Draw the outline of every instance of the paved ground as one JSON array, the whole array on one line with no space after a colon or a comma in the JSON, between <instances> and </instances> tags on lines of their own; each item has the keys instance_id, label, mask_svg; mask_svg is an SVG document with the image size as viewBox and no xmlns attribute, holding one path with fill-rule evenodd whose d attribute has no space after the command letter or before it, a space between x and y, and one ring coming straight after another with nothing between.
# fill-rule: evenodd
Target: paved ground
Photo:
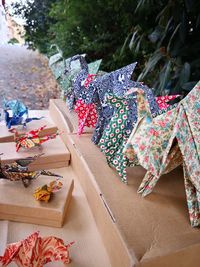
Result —
<instances>
[{"instance_id":1,"label":"paved ground","mask_svg":"<svg viewBox=\"0 0 200 267\"><path fill-rule=\"evenodd\" d=\"M0 48L0 108L4 96L7 99L19 99L23 101L30 109L43 109L48 108L48 103L50 98L55 98L59 97L59 89L57 84L48 66L48 62L46 58L41 55L37 52L32 51L20 46L14 45L1 45Z\"/></svg>"}]
</instances>

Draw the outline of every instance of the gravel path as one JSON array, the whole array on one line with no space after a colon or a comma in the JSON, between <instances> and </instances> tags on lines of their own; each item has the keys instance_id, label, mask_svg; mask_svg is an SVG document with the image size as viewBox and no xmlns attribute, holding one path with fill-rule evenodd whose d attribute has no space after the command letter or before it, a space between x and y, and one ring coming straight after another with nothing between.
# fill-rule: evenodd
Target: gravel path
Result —
<instances>
[{"instance_id":1,"label":"gravel path","mask_svg":"<svg viewBox=\"0 0 200 267\"><path fill-rule=\"evenodd\" d=\"M46 58L37 52L29 50L23 47L16 45L1 45L0 48L0 106L4 97L7 99L17 99L21 100L31 109L44 109L48 108L49 98L59 98L59 89L51 71L48 67L48 62Z\"/></svg>"}]
</instances>

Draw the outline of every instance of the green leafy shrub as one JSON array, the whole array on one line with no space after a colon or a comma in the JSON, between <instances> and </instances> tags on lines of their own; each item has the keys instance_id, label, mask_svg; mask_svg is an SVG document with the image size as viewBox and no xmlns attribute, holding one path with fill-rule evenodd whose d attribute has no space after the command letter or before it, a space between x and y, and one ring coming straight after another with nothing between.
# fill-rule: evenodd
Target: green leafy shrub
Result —
<instances>
[{"instance_id":1,"label":"green leafy shrub","mask_svg":"<svg viewBox=\"0 0 200 267\"><path fill-rule=\"evenodd\" d=\"M51 54L50 45L56 43L63 52L64 57L69 57L76 54L86 53L88 62L103 58L102 67L105 71L110 71L128 64L134 61L139 61L133 78L146 82L149 86L153 86L157 95L168 92L173 93L178 93L182 92L187 93L200 78L200 0L194 0L119 0L46 0L42 1L38 0L28 0L26 4L15 4L15 8L16 12L26 19L26 40L32 48L37 48L44 53Z\"/></svg>"},{"instance_id":2,"label":"green leafy shrub","mask_svg":"<svg viewBox=\"0 0 200 267\"><path fill-rule=\"evenodd\" d=\"M18 44L20 42L15 38L11 38L8 42L8 44Z\"/></svg>"}]
</instances>

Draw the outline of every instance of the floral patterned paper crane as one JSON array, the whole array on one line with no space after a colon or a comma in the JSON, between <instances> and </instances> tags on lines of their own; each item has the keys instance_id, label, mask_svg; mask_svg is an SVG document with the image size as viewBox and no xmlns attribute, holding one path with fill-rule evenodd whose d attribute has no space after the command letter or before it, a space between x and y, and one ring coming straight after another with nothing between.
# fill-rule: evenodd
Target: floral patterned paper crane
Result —
<instances>
[{"instance_id":1,"label":"floral patterned paper crane","mask_svg":"<svg viewBox=\"0 0 200 267\"><path fill-rule=\"evenodd\" d=\"M129 166L133 166L138 164L137 158L128 159L122 152L125 145L135 124L136 124L138 116L137 111L137 98L135 94L131 93L131 90L128 90L124 96L118 97L113 94L108 94L106 98L108 104L114 108L114 113L109 123L105 129L101 138L99 144L101 151L105 154L108 164L114 166L119 174L122 181L127 183L127 177L126 168ZM155 98L151 89L141 83L136 83L141 89L145 93L151 112L155 116L158 110L156 103Z\"/></svg>"},{"instance_id":2,"label":"floral patterned paper crane","mask_svg":"<svg viewBox=\"0 0 200 267\"><path fill-rule=\"evenodd\" d=\"M147 172L139 188L138 192L145 196L152 192L152 191L162 174L169 172L179 165L183 164L185 188L186 192L189 213L192 226L200 226L200 153L200 99L200 81L192 90L174 109L152 119L149 115L148 108L143 109L143 114L134 129L128 141L128 145L125 147L124 152L128 158L137 157L140 165L142 165L147 171ZM142 97L141 93L139 92L138 96Z\"/></svg>"},{"instance_id":3,"label":"floral patterned paper crane","mask_svg":"<svg viewBox=\"0 0 200 267\"><path fill-rule=\"evenodd\" d=\"M98 144L105 128L108 124L112 116L114 111L113 107L111 107L104 102L105 94L109 93L113 93L118 96L123 96L124 92L129 88L131 81L131 76L135 68L137 63L132 63L122 68L103 75L103 76L97 78L88 85L87 92L85 99L85 103L90 104L94 102L97 108L98 117L95 129L93 134L92 141L96 144Z\"/></svg>"},{"instance_id":4,"label":"floral patterned paper crane","mask_svg":"<svg viewBox=\"0 0 200 267\"><path fill-rule=\"evenodd\" d=\"M53 134L47 135L40 137L39 134L46 126L43 126L38 129L34 130L32 130L24 134L19 134L17 130L14 128L9 131L13 133L14 133L14 139L16 143L16 152L18 152L20 148L24 148L28 149L32 148L36 146L40 146L43 143L49 140L54 139L61 133L58 132Z\"/></svg>"},{"instance_id":5,"label":"floral patterned paper crane","mask_svg":"<svg viewBox=\"0 0 200 267\"><path fill-rule=\"evenodd\" d=\"M69 109L69 110L73 110L76 104L77 99L78 100L82 100L86 104L85 97L87 95L88 89L87 91L88 85L95 77L99 69L102 60L98 60L94 62L92 62L88 64L87 63L84 57L83 57L79 55L77 56L72 57L71 61L73 61L79 59L81 65L81 69L74 78L72 82L72 86L70 91L68 91L67 97L67 101Z\"/></svg>"}]
</instances>

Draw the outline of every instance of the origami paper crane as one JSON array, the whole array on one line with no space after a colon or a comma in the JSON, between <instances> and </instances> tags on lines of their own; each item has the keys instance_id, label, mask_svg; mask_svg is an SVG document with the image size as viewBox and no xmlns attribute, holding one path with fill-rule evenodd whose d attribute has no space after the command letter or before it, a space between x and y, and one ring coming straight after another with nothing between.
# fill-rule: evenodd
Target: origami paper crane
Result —
<instances>
[{"instance_id":1,"label":"origami paper crane","mask_svg":"<svg viewBox=\"0 0 200 267\"><path fill-rule=\"evenodd\" d=\"M60 78L59 82L62 90L62 97L65 102L67 97L67 96L72 90L72 82L73 80L80 71L82 67L81 64L80 57L85 57L85 54L81 54L83 55L77 55L70 58L66 59L65 63L66 63L65 69L63 73L60 77Z\"/></svg>"},{"instance_id":2,"label":"origami paper crane","mask_svg":"<svg viewBox=\"0 0 200 267\"><path fill-rule=\"evenodd\" d=\"M17 100L8 100L8 102L5 98L3 101L3 108L4 110L8 110L11 109L14 116L20 116L21 114L24 115L22 114L27 114L27 108L21 101Z\"/></svg>"},{"instance_id":3,"label":"origami paper crane","mask_svg":"<svg viewBox=\"0 0 200 267\"><path fill-rule=\"evenodd\" d=\"M47 126L43 126L38 129L34 130L32 130L24 134L19 134L17 130L14 128L9 131L13 133L14 133L14 140L16 144L16 152L18 152L20 148L24 148L28 149L32 148L36 146L40 146L43 143L51 139L55 139L60 133L59 132L41 137L40 138L39 133Z\"/></svg>"},{"instance_id":4,"label":"origami paper crane","mask_svg":"<svg viewBox=\"0 0 200 267\"><path fill-rule=\"evenodd\" d=\"M44 117L36 118L38 117L29 118L28 115L28 109L21 101L17 100L10 100L8 101L4 100L3 103L4 116L6 124L6 125L10 130L11 126L22 125L25 127L27 122L28 123L31 122L33 120L39 120L43 118ZM12 112L12 116L11 117L8 111L9 110L13 111Z\"/></svg>"},{"instance_id":5,"label":"origami paper crane","mask_svg":"<svg viewBox=\"0 0 200 267\"><path fill-rule=\"evenodd\" d=\"M0 179L6 179L12 181L19 181L21 180L24 186L27 187L28 187L31 181L31 180L35 179L41 175L44 175L57 177L61 178L63 177L59 175L48 171L43 170L39 171L29 171L28 167L31 163L39 158L39 157L44 154L38 154L40 155L36 155L33 157L29 157L17 160L10 164L2 164L1 159L0 162Z\"/></svg>"},{"instance_id":6,"label":"origami paper crane","mask_svg":"<svg viewBox=\"0 0 200 267\"><path fill-rule=\"evenodd\" d=\"M91 90L91 94L87 100L86 98L86 103L91 103L94 98L95 98L94 94L97 93L101 104L104 104L104 100L105 94L109 93L113 93L118 96L122 96L124 93L124 89L127 89L130 85L131 79L130 81L133 72L136 66L137 62L136 62L119 69L111 72L99 77L89 84L88 89Z\"/></svg>"},{"instance_id":7,"label":"origami paper crane","mask_svg":"<svg viewBox=\"0 0 200 267\"><path fill-rule=\"evenodd\" d=\"M127 183L127 179L126 166L132 166L138 165L137 158L128 159L122 152L130 134L134 126L137 121L138 114L137 113L137 99L135 94L131 93L131 90L128 90L124 96L118 97L112 94L108 94L106 103L111 105L114 109L114 113L109 123L105 129L101 138L99 144L101 151L105 154L108 164L116 168L119 174L122 181ZM150 88L149 88L143 84L137 84L145 94L149 104L150 109L154 116L158 115L157 114L157 107L155 103L155 99L153 93Z\"/></svg>"},{"instance_id":8,"label":"origami paper crane","mask_svg":"<svg viewBox=\"0 0 200 267\"><path fill-rule=\"evenodd\" d=\"M132 86L131 76L134 70L137 63L134 63L114 71L97 78L89 84L88 89L84 98L86 103L95 103L98 115L98 118L92 139L95 144L98 144L103 132L103 131L110 120L114 110L113 107L110 107L104 103L104 98L106 93L113 93L118 96L122 96L126 90Z\"/></svg>"},{"instance_id":9,"label":"origami paper crane","mask_svg":"<svg viewBox=\"0 0 200 267\"><path fill-rule=\"evenodd\" d=\"M141 165L148 170L139 188L138 192L145 196L152 192L153 189L162 174L166 173L183 163L185 187L189 212L191 224L193 226L200 226L200 200L199 196L200 188L200 137L199 133L200 127L200 122L199 118L200 114L200 81L185 98L179 102L177 107L153 119L149 115L148 109L146 109L146 115L143 116L135 127L128 141L129 149L127 153L127 147L125 147L124 152L128 158L137 157L140 165Z\"/></svg>"},{"instance_id":10,"label":"origami paper crane","mask_svg":"<svg viewBox=\"0 0 200 267\"><path fill-rule=\"evenodd\" d=\"M77 134L80 135L83 133L84 129L84 127L90 127L95 128L97 121L97 108L95 103L86 104L83 99L83 97L84 93L82 91L82 99L78 99L76 102L75 108L74 109L78 116L78 130Z\"/></svg>"},{"instance_id":11,"label":"origami paper crane","mask_svg":"<svg viewBox=\"0 0 200 267\"><path fill-rule=\"evenodd\" d=\"M105 154L107 161L109 165L115 167L119 174L122 181L127 183L126 170L126 166L135 166L137 163L128 159L122 152L125 145L131 132L128 126L130 109L130 104L135 104L135 108L137 112L136 103L129 97L117 97L112 94L108 94L106 97L106 103L115 106L116 110L104 132L100 140L99 144L101 151Z\"/></svg>"},{"instance_id":12,"label":"origami paper crane","mask_svg":"<svg viewBox=\"0 0 200 267\"><path fill-rule=\"evenodd\" d=\"M65 102L67 94L72 91L72 81L74 77L78 74L81 69L81 62L80 58L83 58L87 55L85 54L78 55L64 59L62 51L59 49L57 45L52 45L57 48L58 53L50 57L49 61L49 65L55 77L60 85L61 89L61 96Z\"/></svg>"},{"instance_id":13,"label":"origami paper crane","mask_svg":"<svg viewBox=\"0 0 200 267\"><path fill-rule=\"evenodd\" d=\"M97 145L99 141L103 133L103 132L110 121L112 116L113 116L114 111L114 107L109 106L105 103L101 104L101 100L100 103L97 107L98 115L98 119L95 130L93 134L92 141ZM128 79L126 83L127 87L119 86L115 86L113 89L113 93L117 96L123 96L130 88L130 86L141 88L146 92L147 97L150 104L151 113L154 114L159 114L159 108L157 104L154 96L152 90L142 83L129 80L128 82ZM128 125L129 125L129 129L132 130L133 125L137 120L137 112L135 108L134 103L132 107L130 106L129 116L130 118Z\"/></svg>"},{"instance_id":14,"label":"origami paper crane","mask_svg":"<svg viewBox=\"0 0 200 267\"><path fill-rule=\"evenodd\" d=\"M68 101L68 106L70 110L72 110L77 100L83 100L87 105L87 99L85 99L89 93L88 86L91 81L95 78L99 68L102 60L98 60L89 64L88 65L85 59L85 58L79 56L81 64L81 70L75 77L72 84L72 89L69 93L67 97ZM78 57L73 57L74 60L74 58L76 59Z\"/></svg>"},{"instance_id":15,"label":"origami paper crane","mask_svg":"<svg viewBox=\"0 0 200 267\"><path fill-rule=\"evenodd\" d=\"M82 100L78 100L75 107L75 111L78 115L78 135L81 135L85 126L88 127L92 127L94 128L96 124L97 120L97 115L96 108L94 103L90 104L85 104Z\"/></svg>"},{"instance_id":16,"label":"origami paper crane","mask_svg":"<svg viewBox=\"0 0 200 267\"><path fill-rule=\"evenodd\" d=\"M53 193L57 192L61 189L63 185L58 178L57 180L51 181L48 186L47 184L46 184L41 187L37 188L34 193L33 196L34 196L36 200L48 202L51 198L53 194Z\"/></svg>"},{"instance_id":17,"label":"origami paper crane","mask_svg":"<svg viewBox=\"0 0 200 267\"><path fill-rule=\"evenodd\" d=\"M53 236L45 237L40 237L39 232L35 232L26 238L26 239L7 245L3 256L0 256L0 262L2 267L8 266L11 262L15 262L18 267L42 267L47 263L60 261L64 264L69 264L71 261L69 257L69 253L68 249L72 246L74 242L64 245L64 241L61 239Z\"/></svg>"},{"instance_id":18,"label":"origami paper crane","mask_svg":"<svg viewBox=\"0 0 200 267\"><path fill-rule=\"evenodd\" d=\"M86 97L87 99L88 92L89 94L88 87L89 83L94 79L101 63L101 60L98 60L89 64L87 64L87 63L83 57L79 57L81 62L81 70L76 76L73 81L72 86L72 88L71 92L68 92L67 99L68 104L70 111L74 108L78 116L79 125L78 126L78 134L81 135L85 126L90 127L95 127L96 122L97 118L96 113L96 107L94 103L91 103L87 104L85 100ZM75 59L77 58L76 56Z\"/></svg>"}]
</instances>

